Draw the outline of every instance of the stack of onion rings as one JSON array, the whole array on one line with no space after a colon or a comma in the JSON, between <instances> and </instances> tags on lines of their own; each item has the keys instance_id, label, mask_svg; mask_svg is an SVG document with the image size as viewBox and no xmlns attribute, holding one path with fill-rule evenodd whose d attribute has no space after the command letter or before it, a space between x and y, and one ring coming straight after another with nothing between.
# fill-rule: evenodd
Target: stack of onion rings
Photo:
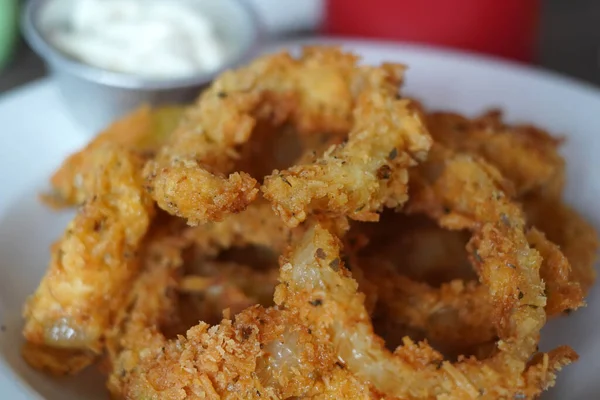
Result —
<instances>
[{"instance_id":1,"label":"stack of onion rings","mask_svg":"<svg viewBox=\"0 0 600 400\"><path fill-rule=\"evenodd\" d=\"M75 236L89 247L70 246L72 227L61 241L55 256L68 261L61 269L53 266L26 308L26 359L35 367L62 374L76 372L105 351L109 390L115 398L138 399L263 398L373 398L382 399L535 398L555 382L557 371L578 358L568 346L540 354L537 344L546 319L578 309L595 278L593 262L598 240L592 228L559 200L564 182L564 163L557 150L560 142L535 127L505 125L496 111L472 120L454 114L426 114L422 105L396 95L405 70L401 65L359 66L357 57L336 49L308 48L298 60L285 53L264 57L241 69L225 73L188 109L142 110L114 126L114 132L130 123L139 124L128 139L108 131L68 161L54 177L53 204L64 205L86 202L73 221L75 228L92 217L92 204L107 204L102 230L84 229ZM110 273L102 290L74 292L71 298L54 298L48 290L106 274ZM46 315L68 323L77 340L49 340L45 332L56 332ZM67 303L102 306L94 325L80 320ZM418 332L419 337L380 338L375 332L380 322L403 333ZM97 235L105 230L123 253L106 253ZM118 272L99 268L114 258L124 266ZM80 266L77 259L108 254L102 261ZM550 222L543 217L551 207L559 207L559 218ZM376 224L384 207L398 213ZM152 198L166 213L155 215ZM586 236L582 244L571 236L577 233ZM174 118L181 121L168 135Z\"/></svg>"}]
</instances>

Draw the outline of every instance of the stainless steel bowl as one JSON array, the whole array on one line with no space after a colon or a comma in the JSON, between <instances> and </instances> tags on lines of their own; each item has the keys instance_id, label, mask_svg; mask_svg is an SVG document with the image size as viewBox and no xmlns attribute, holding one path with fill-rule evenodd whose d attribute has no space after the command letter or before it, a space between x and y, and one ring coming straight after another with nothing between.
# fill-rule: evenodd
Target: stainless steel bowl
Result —
<instances>
[{"instance_id":1,"label":"stainless steel bowl","mask_svg":"<svg viewBox=\"0 0 600 400\"><path fill-rule=\"evenodd\" d=\"M96 133L121 116L144 103L154 105L187 102L193 100L198 94L201 88L211 81L219 72L243 62L255 55L262 40L262 29L261 24L255 13L244 0L203 0L196 3L214 22L219 34L232 48L227 62L216 70L184 78L168 79L149 79L106 70L85 64L70 57L54 47L46 40L45 35L51 25L65 17L75 0L29 0L24 9L22 20L23 32L31 47L44 59L51 74L55 79L66 103L76 120L80 122L88 133Z\"/></svg>"}]
</instances>

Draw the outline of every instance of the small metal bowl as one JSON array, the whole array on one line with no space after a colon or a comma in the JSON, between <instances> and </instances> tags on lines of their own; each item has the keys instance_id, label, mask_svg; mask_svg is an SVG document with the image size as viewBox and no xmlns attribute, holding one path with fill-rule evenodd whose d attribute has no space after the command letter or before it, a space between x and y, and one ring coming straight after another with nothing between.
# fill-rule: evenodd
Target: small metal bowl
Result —
<instances>
[{"instance_id":1,"label":"small metal bowl","mask_svg":"<svg viewBox=\"0 0 600 400\"><path fill-rule=\"evenodd\" d=\"M75 0L29 0L24 9L22 23L24 35L32 48L44 59L51 74L55 79L66 103L76 120L81 123L88 133L93 134L108 126L111 122L142 104L156 105L189 102L197 96L202 87L206 86L219 72L246 61L255 55L262 41L263 31L260 21L245 0L205 0L197 2L197 6L213 21L219 34L232 48L227 62L216 70L187 77L171 79L152 79L106 70L85 64L63 53L46 40L45 33L51 24L69 12Z\"/></svg>"}]
</instances>

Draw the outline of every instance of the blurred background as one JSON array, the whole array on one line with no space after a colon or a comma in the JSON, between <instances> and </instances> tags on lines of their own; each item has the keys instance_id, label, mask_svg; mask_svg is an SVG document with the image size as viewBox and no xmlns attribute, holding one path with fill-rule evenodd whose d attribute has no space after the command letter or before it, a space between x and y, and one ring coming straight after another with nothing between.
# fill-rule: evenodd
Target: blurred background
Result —
<instances>
[{"instance_id":1,"label":"blurred background","mask_svg":"<svg viewBox=\"0 0 600 400\"><path fill-rule=\"evenodd\" d=\"M456 3L464 3L469 11L475 0L441 1L437 2L441 7L430 7L422 5L434 0L420 1L421 6L416 6L417 1L389 0L374 0L365 2L361 0L246 0L254 6L267 27L268 41L276 41L290 38L329 34L420 41L452 46L456 43L446 43L435 36L436 28L453 22L462 11L456 9ZM494 46L493 40L480 48L477 43L471 45L471 50L486 52L533 64L600 85L600 0L505 0L531 4L529 12L535 21L523 22L511 15L506 15L504 22L509 29L497 22L500 17L490 17L477 26L470 26L471 31L464 33L471 38L478 38L493 33L504 45L511 44L510 49ZM0 93L9 90L41 77L45 74L43 63L31 50L18 33L18 10L22 2L18 0L0 0ZM523 27L533 28L531 49L519 47L522 43L510 37L511 33L517 35L528 35L528 32L516 32ZM402 21L399 15L411 17L412 25ZM477 0L478 3L495 3L499 0ZM435 31L431 39L422 29ZM363 8L367 4L368 12L358 10L359 2ZM442 4L452 5L454 12ZM491 20L500 25L492 27ZM375 8L376 3L383 4ZM418 35L413 35L416 28Z\"/></svg>"}]
</instances>

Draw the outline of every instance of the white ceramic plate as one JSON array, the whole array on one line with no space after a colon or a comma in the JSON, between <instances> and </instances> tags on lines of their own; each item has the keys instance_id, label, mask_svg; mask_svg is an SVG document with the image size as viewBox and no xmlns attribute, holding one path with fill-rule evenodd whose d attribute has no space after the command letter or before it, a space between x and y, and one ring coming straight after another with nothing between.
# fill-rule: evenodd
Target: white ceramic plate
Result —
<instances>
[{"instance_id":1,"label":"white ceramic plate","mask_svg":"<svg viewBox=\"0 0 600 400\"><path fill-rule=\"evenodd\" d=\"M57 238L68 220L69 214L50 212L39 204L35 195L45 188L48 176L64 157L85 143L86 137L72 122L63 107L53 81L42 81L4 96L0 103L0 260L0 398L13 400L43 398L55 400L85 399L107 399L101 377L92 371L76 378L52 380L29 369L19 356L21 322L20 311L26 296L33 292L46 267L51 242ZM405 92L423 99L430 108L443 108L473 114L491 107L502 107L509 120L533 122L569 138L563 152L568 160L568 175L567 200L600 227L600 213L596 200L600 197L600 173L597 162L600 151L600 91L564 77L496 60L460 53L403 45L344 41L344 46L362 54L366 62L375 63L385 60L405 62L410 66ZM581 360L561 373L556 387L543 398L548 399L593 399L600 393L600 290L594 289L588 300L589 306L567 318L552 321L543 331L542 350L561 344L571 345L581 354Z\"/></svg>"}]
</instances>

